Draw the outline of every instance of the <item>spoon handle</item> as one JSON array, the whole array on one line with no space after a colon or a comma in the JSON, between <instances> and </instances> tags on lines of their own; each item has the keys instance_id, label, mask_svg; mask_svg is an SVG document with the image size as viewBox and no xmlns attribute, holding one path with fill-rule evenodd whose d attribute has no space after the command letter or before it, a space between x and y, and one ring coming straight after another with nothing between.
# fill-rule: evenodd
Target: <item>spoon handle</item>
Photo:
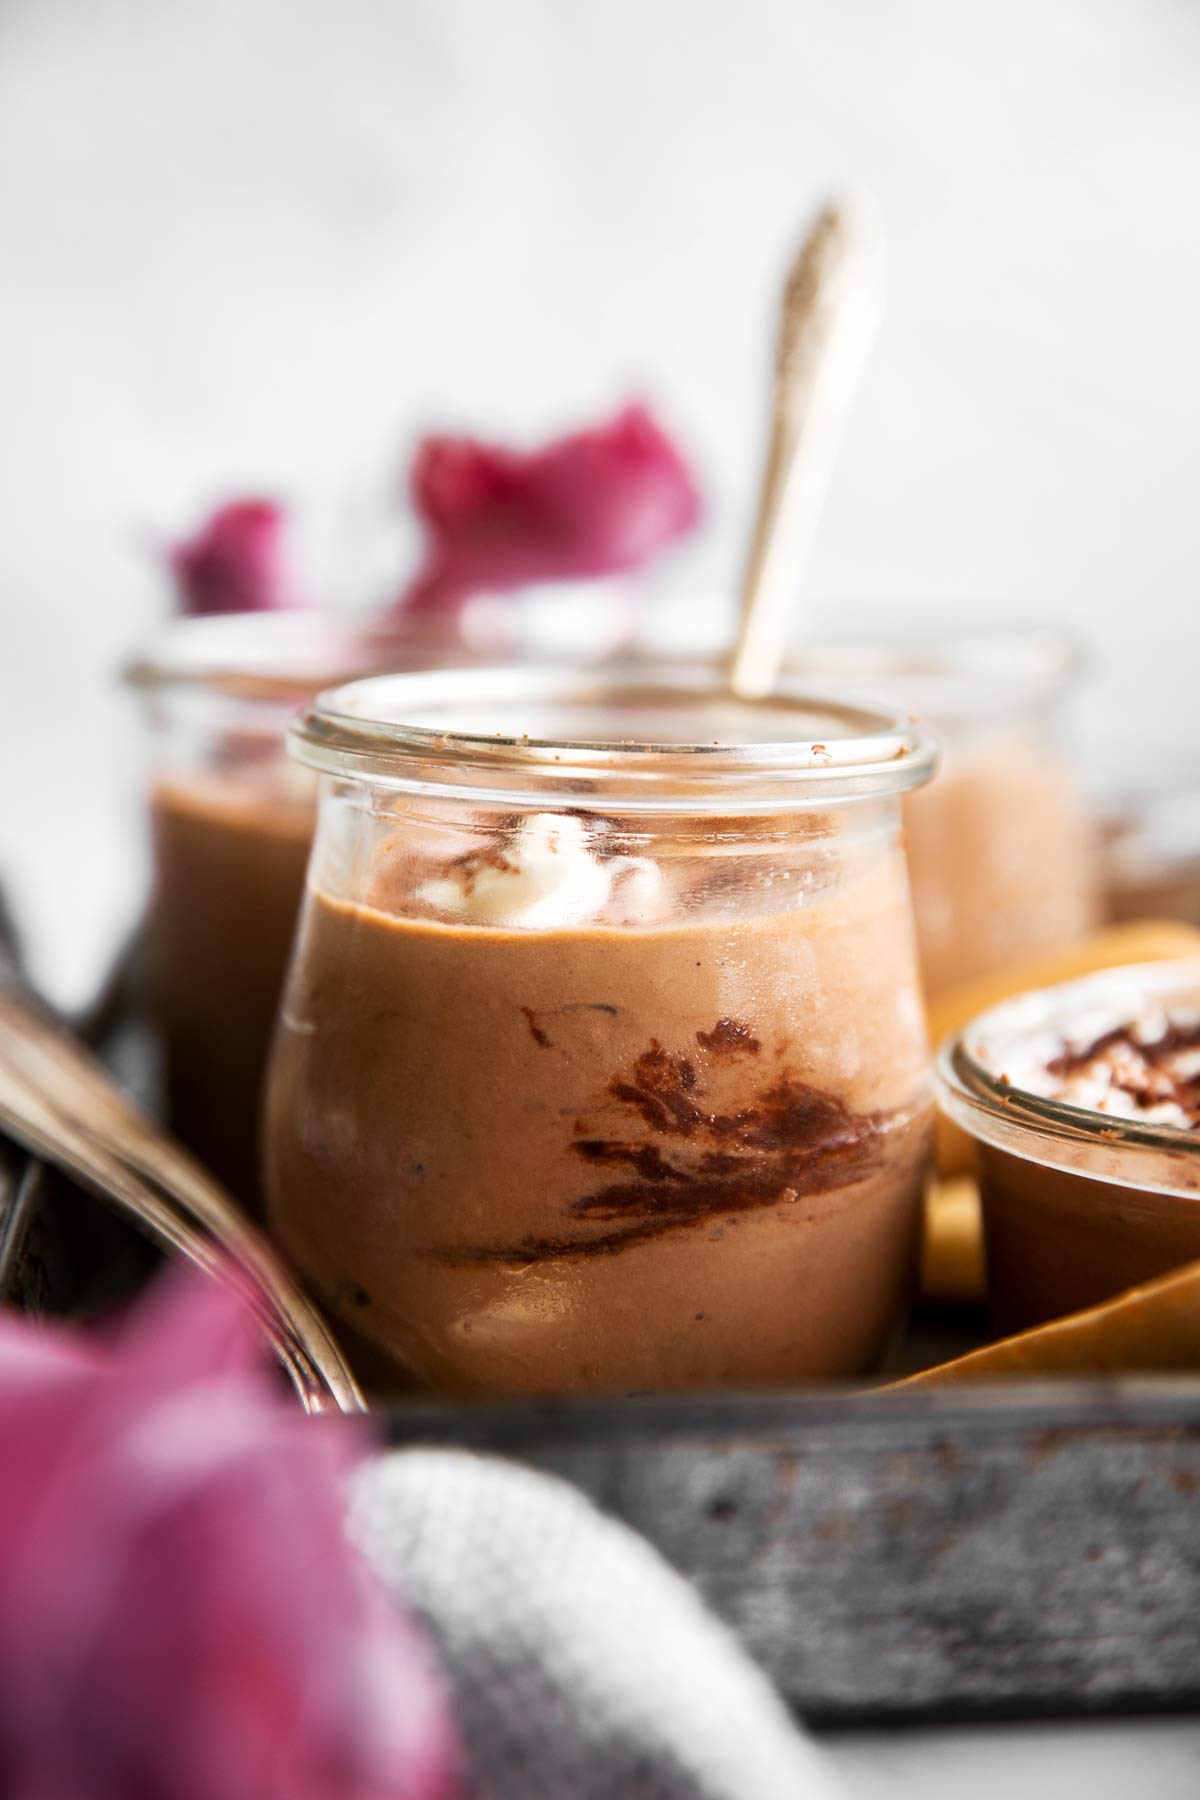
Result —
<instances>
[{"instance_id":1,"label":"spoon handle","mask_svg":"<svg viewBox=\"0 0 1200 1800\"><path fill-rule=\"evenodd\" d=\"M822 210L795 258L784 289L780 311L768 443L755 526L743 579L739 630L730 668L730 686L740 699L765 695L775 683L849 410L879 317L877 258L870 245L863 220L844 205L830 204Z\"/></svg>"}]
</instances>

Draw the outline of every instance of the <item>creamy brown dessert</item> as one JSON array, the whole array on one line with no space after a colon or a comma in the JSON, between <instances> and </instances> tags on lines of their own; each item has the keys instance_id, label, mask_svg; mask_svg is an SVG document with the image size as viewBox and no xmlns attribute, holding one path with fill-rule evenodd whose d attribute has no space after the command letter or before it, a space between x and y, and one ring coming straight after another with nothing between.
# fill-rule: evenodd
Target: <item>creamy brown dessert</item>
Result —
<instances>
[{"instance_id":1,"label":"creamy brown dessert","mask_svg":"<svg viewBox=\"0 0 1200 1800\"><path fill-rule=\"evenodd\" d=\"M845 622L846 637L806 648L794 664L822 683L882 697L911 711L937 734L943 754L933 782L904 797L904 821L923 979L930 1000L1017 961L1066 946L1086 934L1099 920L1098 878L1092 825L1056 736L1056 714L1075 661L1072 645L1055 631L1017 625L973 626L952 610L928 617L895 608Z\"/></svg>"},{"instance_id":2,"label":"creamy brown dessert","mask_svg":"<svg viewBox=\"0 0 1200 1800\"><path fill-rule=\"evenodd\" d=\"M1200 925L1200 775L1194 769L1158 786L1128 793L1102 815L1103 881L1106 916L1113 921L1173 919Z\"/></svg>"},{"instance_id":3,"label":"creamy brown dessert","mask_svg":"<svg viewBox=\"0 0 1200 1800\"><path fill-rule=\"evenodd\" d=\"M149 918L152 1008L162 1048L169 1122L175 1134L253 1211L260 1208L260 1119L267 1056L301 900L315 814L315 782L285 756L284 738L289 720L319 689L363 669L444 666L474 661L519 628L530 635L522 644L532 655L546 630L539 610L553 601L582 617L580 653L594 655L624 615L611 588L595 582L588 591L542 595L535 608L523 597L491 597L455 615L421 618L378 630L317 613L248 614L176 621L159 648L130 672L147 697L151 729L150 813L154 858L154 889Z\"/></svg>"},{"instance_id":4,"label":"creamy brown dessert","mask_svg":"<svg viewBox=\"0 0 1200 1800\"><path fill-rule=\"evenodd\" d=\"M1023 1328L1093 1304L1200 1256L1200 991L1195 964L1164 964L1095 976L996 1008L974 1023L943 1059L944 1093L951 1114L979 1138L989 1293L999 1325L1006 1330Z\"/></svg>"},{"instance_id":5,"label":"creamy brown dessert","mask_svg":"<svg viewBox=\"0 0 1200 1800\"><path fill-rule=\"evenodd\" d=\"M1026 957L1073 943L1098 923L1099 911L1092 833L1068 768L1026 727L1012 727L983 734L977 741L949 739L942 767L932 785L905 797L904 816L923 978L931 1000Z\"/></svg>"},{"instance_id":6,"label":"creamy brown dessert","mask_svg":"<svg viewBox=\"0 0 1200 1800\"><path fill-rule=\"evenodd\" d=\"M173 1130L241 1200L254 1206L259 1186L259 1128L265 1070L304 884L314 819L312 801L229 779L158 785L150 800L156 883L152 909L152 977L155 1012L162 1039L167 1102Z\"/></svg>"},{"instance_id":7,"label":"creamy brown dessert","mask_svg":"<svg viewBox=\"0 0 1200 1800\"><path fill-rule=\"evenodd\" d=\"M871 801L764 816L632 817L600 810L463 809L469 832L445 805L364 788L355 807L327 792L297 952L284 1001L270 1084L267 1146L272 1229L325 1304L394 1378L454 1391L534 1393L774 1382L859 1371L874 1365L905 1314L912 1279L929 1139L926 1058L905 867L891 804ZM311 727L323 750L337 727Z\"/></svg>"},{"instance_id":8,"label":"creamy brown dessert","mask_svg":"<svg viewBox=\"0 0 1200 1800\"><path fill-rule=\"evenodd\" d=\"M904 797L903 809L923 980L930 1000L1027 958L1068 946L1100 922L1100 894L1093 826L1057 737L1058 712L1075 664L1072 644L1055 630L1006 622L981 623L964 607L924 608L901 603L860 607L832 601L820 609L831 635L811 641L811 614L805 617L805 637L788 658L788 672L816 688L901 707L927 725L939 739L941 758L935 780ZM706 617L690 602L685 612L669 605L650 617L645 630L647 649L695 642ZM711 607L722 642L730 628Z\"/></svg>"}]
</instances>

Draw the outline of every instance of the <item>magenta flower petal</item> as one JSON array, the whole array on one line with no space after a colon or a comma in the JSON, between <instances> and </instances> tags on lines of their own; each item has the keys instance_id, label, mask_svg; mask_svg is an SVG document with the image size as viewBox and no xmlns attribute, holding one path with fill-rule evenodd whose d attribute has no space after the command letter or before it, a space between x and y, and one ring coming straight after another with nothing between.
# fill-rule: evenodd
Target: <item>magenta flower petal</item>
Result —
<instances>
[{"instance_id":1,"label":"magenta flower petal","mask_svg":"<svg viewBox=\"0 0 1200 1800\"><path fill-rule=\"evenodd\" d=\"M169 565L176 580L181 610L189 614L244 612L291 608L304 603L287 558L287 517L281 506L267 499L249 498L230 502L218 508L193 537L178 544L168 552Z\"/></svg>"},{"instance_id":2,"label":"magenta flower petal","mask_svg":"<svg viewBox=\"0 0 1200 1800\"><path fill-rule=\"evenodd\" d=\"M634 404L603 426L575 433L527 454L462 438L431 437L419 446L411 476L412 495L427 537L425 564L398 605L415 609L460 603L474 592L506 590L532 583L627 572L637 569L697 524L702 509L698 490L682 454L643 406Z\"/></svg>"},{"instance_id":3,"label":"magenta flower petal","mask_svg":"<svg viewBox=\"0 0 1200 1800\"><path fill-rule=\"evenodd\" d=\"M456 1747L427 1643L348 1549L343 1530L345 1480L370 1442L347 1421L307 1420L267 1374L246 1309L217 1285L173 1274L106 1348L0 1321L0 1421L5 1453L0 1475L0 1763L11 1800L41 1800L48 1795L225 1800L446 1800L455 1790Z\"/></svg>"}]
</instances>

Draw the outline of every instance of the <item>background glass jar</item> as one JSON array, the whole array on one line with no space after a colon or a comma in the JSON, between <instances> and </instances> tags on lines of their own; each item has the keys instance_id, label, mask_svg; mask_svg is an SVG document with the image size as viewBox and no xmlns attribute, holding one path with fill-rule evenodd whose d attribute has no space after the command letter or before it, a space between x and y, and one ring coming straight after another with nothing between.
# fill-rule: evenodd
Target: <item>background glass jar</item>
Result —
<instances>
[{"instance_id":1,"label":"background glass jar","mask_svg":"<svg viewBox=\"0 0 1200 1800\"><path fill-rule=\"evenodd\" d=\"M1014 1332L1098 1303L1200 1256L1200 1132L1144 1116L1118 1086L1112 1096L1119 1109L1045 1093L1045 1067L1109 1039L1132 1023L1160 1018L1171 1054L1188 1053L1187 1035L1200 1050L1200 961L1183 961L1116 969L1019 997L987 1011L946 1044L938 1061L943 1109L978 1143L990 1305L998 1328Z\"/></svg>"},{"instance_id":2,"label":"background glass jar","mask_svg":"<svg viewBox=\"0 0 1200 1800\"><path fill-rule=\"evenodd\" d=\"M835 620L835 627L793 647L785 668L790 678L903 709L929 725L942 751L937 778L905 799L905 828L924 983L930 999L1020 960L1067 945L1098 923L1100 908L1093 830L1061 743L1064 705L1078 663L1071 640L1056 630L1010 623L971 623L959 609L895 604L887 606L813 605L807 615ZM687 630L689 644L714 625L711 613L694 609L690 625L674 603L657 607L641 636L649 656ZM726 626L716 624L717 641L725 642Z\"/></svg>"},{"instance_id":3,"label":"background glass jar","mask_svg":"<svg viewBox=\"0 0 1200 1800\"><path fill-rule=\"evenodd\" d=\"M145 702L154 883L148 922L150 1005L162 1044L167 1116L173 1132L254 1212L260 1208L259 1129L263 1076L302 891L315 813L315 781L285 753L286 728L295 713L323 687L371 671L459 665L503 653L542 655L567 643L584 658L612 653L629 630L629 595L615 583L483 599L462 610L412 617L383 628L313 611L188 619L174 622L127 674Z\"/></svg>"},{"instance_id":4,"label":"background glass jar","mask_svg":"<svg viewBox=\"0 0 1200 1800\"><path fill-rule=\"evenodd\" d=\"M804 679L880 696L923 720L936 734L943 753L937 779L905 801L905 827L923 977L930 998L1037 954L1070 944L1098 923L1100 907L1093 831L1060 739L1063 703L1077 662L1072 646L1060 633L1039 628L966 626L920 615L884 640L867 629L792 658L788 669Z\"/></svg>"},{"instance_id":5,"label":"background glass jar","mask_svg":"<svg viewBox=\"0 0 1200 1800\"><path fill-rule=\"evenodd\" d=\"M921 731L891 715L789 693L739 706L714 689L711 674L678 670L601 678L569 672L496 670L366 681L324 696L291 734L298 758L322 774L320 815L300 933L283 1004L269 1084L267 1160L271 1228L379 1378L474 1393L614 1390L766 1382L848 1373L874 1365L905 1312L912 1276L929 1134L928 1067L897 796L929 777L933 750Z\"/></svg>"},{"instance_id":6,"label":"background glass jar","mask_svg":"<svg viewBox=\"0 0 1200 1800\"><path fill-rule=\"evenodd\" d=\"M1123 767L1094 798L1101 841L1105 917L1115 922L1167 917L1200 926L1200 767L1194 759L1181 758L1177 749L1142 746L1139 755L1146 765L1134 773Z\"/></svg>"}]
</instances>

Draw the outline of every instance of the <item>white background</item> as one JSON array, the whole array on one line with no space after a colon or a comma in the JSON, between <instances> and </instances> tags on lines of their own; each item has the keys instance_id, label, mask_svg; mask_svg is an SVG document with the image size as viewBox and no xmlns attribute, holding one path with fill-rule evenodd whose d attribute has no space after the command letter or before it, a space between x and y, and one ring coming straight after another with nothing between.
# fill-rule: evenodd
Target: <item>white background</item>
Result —
<instances>
[{"instance_id":1,"label":"white background","mask_svg":"<svg viewBox=\"0 0 1200 1800\"><path fill-rule=\"evenodd\" d=\"M1192 729L1200 460L1200 7L1176 0L380 0L0 0L0 868L32 930L39 971L60 996L80 993L141 878L130 848L130 772L112 669L162 608L150 547L238 483L280 489L303 508L321 578L346 592L404 547L378 535L414 432L435 421L522 435L607 410L633 388L647 393L698 456L710 498L709 528L673 578L724 584L736 568L758 448L770 313L779 271L812 205L831 185L861 184L876 196L889 240L889 307L823 524L811 582L829 597L943 595L1072 619L1094 637L1100 661L1086 722L1131 757Z\"/></svg>"}]
</instances>

